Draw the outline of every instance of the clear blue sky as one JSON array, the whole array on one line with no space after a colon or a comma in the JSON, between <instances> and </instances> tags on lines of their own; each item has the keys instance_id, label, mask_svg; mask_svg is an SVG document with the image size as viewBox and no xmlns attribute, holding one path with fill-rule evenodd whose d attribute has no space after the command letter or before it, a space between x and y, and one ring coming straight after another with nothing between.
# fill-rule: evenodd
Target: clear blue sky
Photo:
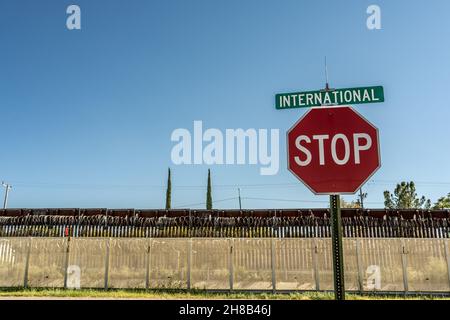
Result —
<instances>
[{"instance_id":1,"label":"clear blue sky","mask_svg":"<svg viewBox=\"0 0 450 320\"><path fill-rule=\"evenodd\" d=\"M324 55L328 57L331 86L338 88L358 86L384 85L386 103L354 106L358 111L380 128L382 167L363 189L370 194L366 201L370 207L383 207L382 190L393 188L398 180L417 180L418 192L434 200L450 191L450 106L448 99L450 80L450 1L344 1L291 1L221 0L99 1L72 0L44 1L2 0L0 4L0 101L1 137L0 178L11 183L10 207L110 207L163 208L167 166L173 169L173 207L199 203L190 207L204 207L207 166L173 166L170 159L171 133L176 128L192 128L194 120L201 120L207 128L280 128L280 172L274 176L260 176L258 166L212 166L213 200L233 198L237 196L237 186L241 186L244 208L266 208L327 207L328 197L314 195L286 170L285 133L306 109L274 110L274 93L321 89L324 84L323 65ZM66 27L66 7L71 4L80 5L82 12L82 30L69 31ZM368 30L366 9L371 3L381 6L382 30ZM215 202L215 208L237 208L237 199ZM279 200L256 200L247 198L262 198Z\"/></svg>"}]
</instances>

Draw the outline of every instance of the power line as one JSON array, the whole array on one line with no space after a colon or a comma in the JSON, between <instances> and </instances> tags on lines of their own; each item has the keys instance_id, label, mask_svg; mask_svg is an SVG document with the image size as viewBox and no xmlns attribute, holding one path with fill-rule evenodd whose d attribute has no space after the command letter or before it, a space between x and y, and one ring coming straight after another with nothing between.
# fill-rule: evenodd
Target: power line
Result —
<instances>
[{"instance_id":1,"label":"power line","mask_svg":"<svg viewBox=\"0 0 450 320\"><path fill-rule=\"evenodd\" d=\"M416 181L409 179L400 179L398 180L371 180L367 183L370 184L380 184L378 185L385 184L396 184L401 182L399 181L413 181L415 185L450 185L450 182L428 181Z\"/></svg>"},{"instance_id":2,"label":"power line","mask_svg":"<svg viewBox=\"0 0 450 320\"><path fill-rule=\"evenodd\" d=\"M290 202L294 202L313 203L329 203L329 201L321 200L307 200L291 199L287 199L271 198L267 198L249 197L243 197L242 199L256 200L267 201L271 201ZM364 202L367 204L383 204L383 202Z\"/></svg>"},{"instance_id":3,"label":"power line","mask_svg":"<svg viewBox=\"0 0 450 320\"><path fill-rule=\"evenodd\" d=\"M96 188L103 189L126 188L143 188L141 189L153 188L166 189L165 185L134 184L80 184L72 183L74 184L66 183L36 183L14 182L15 187L28 188ZM260 183L258 184L231 184L215 185L214 188L244 188L248 189L253 188L258 188L275 187L279 188L288 187L286 188L295 187L303 187L302 183ZM450 186L450 182L438 181L416 181L415 185L435 185ZM397 180L369 180L366 185L383 185L399 183ZM173 186L174 189L186 189L190 190L199 189L203 189L207 186L201 185L180 185L178 186Z\"/></svg>"},{"instance_id":4,"label":"power line","mask_svg":"<svg viewBox=\"0 0 450 320\"><path fill-rule=\"evenodd\" d=\"M290 202L295 202L314 203L329 203L329 201L319 200L307 200L291 199L269 198L251 197L243 197L243 199L252 200L271 201Z\"/></svg>"},{"instance_id":5,"label":"power line","mask_svg":"<svg viewBox=\"0 0 450 320\"><path fill-rule=\"evenodd\" d=\"M178 206L173 207L175 208L184 208L189 207L202 205L206 205L206 202L200 202L198 203L186 204ZM231 197L233 198L227 198L218 200L214 200L211 202L215 203L228 201L238 199L238 197Z\"/></svg>"},{"instance_id":6,"label":"power line","mask_svg":"<svg viewBox=\"0 0 450 320\"><path fill-rule=\"evenodd\" d=\"M273 198L253 197L241 197L241 199L250 200L265 201L286 202L308 203L318 203L329 204L329 201L323 200L312 200L290 199ZM200 202L196 203L192 203L173 207L175 208L183 208L202 205L206 205L206 202ZM239 197L231 197L233 198L229 198L217 200L213 201L213 203L228 201L232 200L239 199ZM367 204L383 204L383 202L364 202Z\"/></svg>"},{"instance_id":7,"label":"power line","mask_svg":"<svg viewBox=\"0 0 450 320\"><path fill-rule=\"evenodd\" d=\"M121 185L113 184L87 184L65 183L45 183L39 182L35 183L17 182L16 180L15 185L22 187L51 187L49 188L58 187L66 187L83 188L87 187L106 188L166 188L166 185L160 185L138 184L119 184ZM252 187L279 186L299 186L299 183L263 183L261 184L231 184L215 185L214 187L226 188L247 187L245 188ZM176 188L193 188L191 189L200 188L205 188L205 185L181 185L172 187Z\"/></svg>"}]
</instances>

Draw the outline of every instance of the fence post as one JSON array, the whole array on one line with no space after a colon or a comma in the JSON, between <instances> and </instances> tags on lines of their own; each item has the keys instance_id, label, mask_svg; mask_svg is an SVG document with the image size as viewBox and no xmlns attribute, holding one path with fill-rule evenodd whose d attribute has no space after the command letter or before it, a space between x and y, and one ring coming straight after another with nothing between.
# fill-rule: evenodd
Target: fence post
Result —
<instances>
[{"instance_id":1,"label":"fence post","mask_svg":"<svg viewBox=\"0 0 450 320\"><path fill-rule=\"evenodd\" d=\"M110 257L110 250L111 238L108 238L108 240L106 244L106 248L105 267L105 272L104 285L104 289L107 290L108 288L109 271Z\"/></svg>"},{"instance_id":2,"label":"fence post","mask_svg":"<svg viewBox=\"0 0 450 320\"><path fill-rule=\"evenodd\" d=\"M28 245L27 250L25 266L24 275L24 288L27 288L28 286L28 282L29 264L31 251L32 241L32 237L29 237Z\"/></svg>"},{"instance_id":3,"label":"fence post","mask_svg":"<svg viewBox=\"0 0 450 320\"><path fill-rule=\"evenodd\" d=\"M402 251L402 266L403 274L404 290L406 294L409 290L408 285L407 264L407 255L406 257L407 252L405 246L405 242L403 238L401 239Z\"/></svg>"},{"instance_id":4,"label":"fence post","mask_svg":"<svg viewBox=\"0 0 450 320\"><path fill-rule=\"evenodd\" d=\"M146 260L146 275L145 288L148 289L149 289L150 273L151 254L151 250L152 240L153 239L149 238L147 250Z\"/></svg>"},{"instance_id":5,"label":"fence post","mask_svg":"<svg viewBox=\"0 0 450 320\"><path fill-rule=\"evenodd\" d=\"M271 260L272 278L272 290L274 294L276 290L276 282L275 263L275 238L272 238L271 241Z\"/></svg>"},{"instance_id":6,"label":"fence post","mask_svg":"<svg viewBox=\"0 0 450 320\"><path fill-rule=\"evenodd\" d=\"M234 279L234 275L233 256L233 249L234 241L231 237L231 239L229 239L229 281L230 289L232 292L234 284L234 282L233 284Z\"/></svg>"},{"instance_id":7,"label":"fence post","mask_svg":"<svg viewBox=\"0 0 450 320\"><path fill-rule=\"evenodd\" d=\"M67 289L68 271L69 256L70 248L70 236L68 236L66 242L66 252L64 266L64 288Z\"/></svg>"},{"instance_id":8,"label":"fence post","mask_svg":"<svg viewBox=\"0 0 450 320\"><path fill-rule=\"evenodd\" d=\"M443 239L444 243L445 254L447 265L448 276L449 286L449 290L450 288L450 255L448 245L449 240L447 239Z\"/></svg>"},{"instance_id":9,"label":"fence post","mask_svg":"<svg viewBox=\"0 0 450 320\"><path fill-rule=\"evenodd\" d=\"M79 237L80 235L80 208L78 208L77 223L77 228L76 237Z\"/></svg>"},{"instance_id":10,"label":"fence post","mask_svg":"<svg viewBox=\"0 0 450 320\"><path fill-rule=\"evenodd\" d=\"M187 289L190 290L191 288L191 263L192 245L192 238L188 238L188 253L187 258L188 262L187 271Z\"/></svg>"},{"instance_id":11,"label":"fence post","mask_svg":"<svg viewBox=\"0 0 450 320\"><path fill-rule=\"evenodd\" d=\"M316 290L320 290L320 285L319 274L317 257L318 251L316 240L315 236L313 239L312 237L312 244L313 246L312 251L312 255L314 271L314 275Z\"/></svg>"},{"instance_id":12,"label":"fence post","mask_svg":"<svg viewBox=\"0 0 450 320\"><path fill-rule=\"evenodd\" d=\"M356 253L357 263L358 281L359 291L362 292L363 290L363 282L362 263L360 253L360 239L356 239Z\"/></svg>"}]
</instances>

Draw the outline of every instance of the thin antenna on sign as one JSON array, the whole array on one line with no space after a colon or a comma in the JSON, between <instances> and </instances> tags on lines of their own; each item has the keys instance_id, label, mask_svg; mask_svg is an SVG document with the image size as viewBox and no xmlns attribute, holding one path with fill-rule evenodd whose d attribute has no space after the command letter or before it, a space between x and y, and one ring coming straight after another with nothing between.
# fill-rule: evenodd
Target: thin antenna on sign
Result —
<instances>
[{"instance_id":1,"label":"thin antenna on sign","mask_svg":"<svg viewBox=\"0 0 450 320\"><path fill-rule=\"evenodd\" d=\"M326 83L325 90L328 91L329 91L329 81L328 74L327 61L327 57L325 56L324 64L325 68L325 73Z\"/></svg>"}]
</instances>

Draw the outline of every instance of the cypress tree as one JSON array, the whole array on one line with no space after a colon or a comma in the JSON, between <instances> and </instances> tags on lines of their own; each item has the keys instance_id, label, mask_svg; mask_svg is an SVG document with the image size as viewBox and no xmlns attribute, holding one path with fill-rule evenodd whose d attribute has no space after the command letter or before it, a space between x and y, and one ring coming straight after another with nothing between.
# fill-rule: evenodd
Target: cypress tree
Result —
<instances>
[{"instance_id":1,"label":"cypress tree","mask_svg":"<svg viewBox=\"0 0 450 320\"><path fill-rule=\"evenodd\" d=\"M207 210L211 210L212 208L212 202L211 185L211 180L210 169L208 169L208 175L207 186L206 203L206 208Z\"/></svg>"},{"instance_id":2,"label":"cypress tree","mask_svg":"<svg viewBox=\"0 0 450 320\"><path fill-rule=\"evenodd\" d=\"M167 183L166 198L166 210L170 209L171 207L171 171L169 167L168 172L168 179Z\"/></svg>"}]
</instances>

